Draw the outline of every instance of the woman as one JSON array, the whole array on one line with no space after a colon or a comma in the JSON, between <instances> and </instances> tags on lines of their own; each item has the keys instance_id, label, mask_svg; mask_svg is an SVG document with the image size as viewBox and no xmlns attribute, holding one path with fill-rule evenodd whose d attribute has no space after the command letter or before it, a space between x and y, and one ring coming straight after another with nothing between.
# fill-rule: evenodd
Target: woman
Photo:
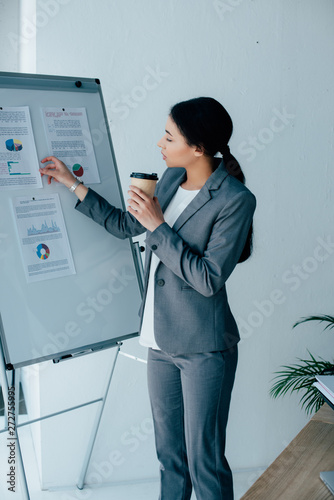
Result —
<instances>
[{"instance_id":1,"label":"woman","mask_svg":"<svg viewBox=\"0 0 334 500\"><path fill-rule=\"evenodd\" d=\"M140 312L141 320L141 343L148 347L148 385L154 423L157 455L160 462L161 500L189 500L193 486L198 500L233 500L232 474L224 454L226 426L237 361L238 328L228 305L225 283L235 266L249 257L251 248L252 220L256 204L255 196L243 185L244 177L238 163L229 151L228 142L232 133L232 121L224 107L212 98L202 97L179 103L172 107L166 125L165 133L158 143L167 168L157 186L155 198L151 199L135 186L129 188L128 212L117 209L92 190L79 183L62 162L54 157L47 157L42 162L52 161L40 172L63 183L79 197L76 208L102 225L111 233L120 238L135 236L146 231L146 252L144 298ZM223 153L223 160L214 157L217 152Z\"/></svg>"}]
</instances>

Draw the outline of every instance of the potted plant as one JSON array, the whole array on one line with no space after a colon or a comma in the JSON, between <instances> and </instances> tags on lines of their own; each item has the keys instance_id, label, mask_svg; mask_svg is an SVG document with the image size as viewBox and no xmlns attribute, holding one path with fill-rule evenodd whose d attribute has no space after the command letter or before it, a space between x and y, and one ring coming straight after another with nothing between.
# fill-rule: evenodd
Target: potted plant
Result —
<instances>
[{"instance_id":1,"label":"potted plant","mask_svg":"<svg viewBox=\"0 0 334 500\"><path fill-rule=\"evenodd\" d=\"M273 380L276 381L270 390L271 396L275 398L282 396L289 392L298 392L302 390L303 394L300 400L301 406L308 414L314 411L318 411L324 402L320 392L312 385L316 380L315 375L334 375L334 366L333 361L327 361L321 358L317 359L308 351L311 359L302 359L298 358L298 363L291 365L283 365L281 370L277 371ZM319 316L310 316L297 321L293 326L293 328L302 323L309 321L327 322L324 330L334 328L334 317L326 315Z\"/></svg>"}]
</instances>

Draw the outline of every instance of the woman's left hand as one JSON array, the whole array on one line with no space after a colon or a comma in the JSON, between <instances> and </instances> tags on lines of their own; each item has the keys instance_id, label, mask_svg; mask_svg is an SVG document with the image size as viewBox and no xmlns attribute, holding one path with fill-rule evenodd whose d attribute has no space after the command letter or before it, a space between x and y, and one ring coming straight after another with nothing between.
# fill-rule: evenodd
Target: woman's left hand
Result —
<instances>
[{"instance_id":1,"label":"woman's left hand","mask_svg":"<svg viewBox=\"0 0 334 500\"><path fill-rule=\"evenodd\" d=\"M128 192L131 198L128 201L128 211L147 229L152 232L160 225L165 222L163 214L157 197L150 198L140 189L135 186L130 185Z\"/></svg>"}]
</instances>

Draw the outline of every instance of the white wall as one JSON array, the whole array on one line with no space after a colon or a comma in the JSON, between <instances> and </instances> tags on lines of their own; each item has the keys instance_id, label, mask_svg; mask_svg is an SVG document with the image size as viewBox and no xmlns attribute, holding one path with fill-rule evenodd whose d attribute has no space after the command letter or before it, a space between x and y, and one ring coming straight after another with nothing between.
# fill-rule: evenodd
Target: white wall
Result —
<instances>
[{"instance_id":1,"label":"white wall","mask_svg":"<svg viewBox=\"0 0 334 500\"><path fill-rule=\"evenodd\" d=\"M16 43L20 28L20 1L16 0L8 1L4 0L0 2L0 48L1 46L0 55L0 71L15 72L19 71L19 51Z\"/></svg>"},{"instance_id":2,"label":"white wall","mask_svg":"<svg viewBox=\"0 0 334 500\"><path fill-rule=\"evenodd\" d=\"M293 363L297 357L307 357L307 348L315 355L332 359L333 335L321 332L321 325L305 324L292 331L292 324L301 317L313 314L333 314L333 281L334 239L332 219L333 193L333 30L334 6L331 0L318 1L304 0L270 2L263 0L234 0L216 1L198 0L140 1L37 0L36 19L21 18L22 27L36 24L36 36L26 35L24 50L36 54L36 61L31 61L31 71L46 74L97 77L101 80L125 197L130 173L134 168L162 173L164 167L156 143L162 134L169 107L177 101L200 95L210 95L221 101L232 115L235 130L230 143L232 151L243 166L248 186L255 194L258 202L254 223L255 236L253 257L247 262L238 266L228 283L230 301L243 337L228 429L227 454L233 469L256 467L269 464L305 424L307 418L298 405L297 396L272 401L268 394L274 372L283 364ZM121 358L89 470L93 474L98 464L106 463L104 481L130 479L134 477L145 477L157 475L143 365ZM101 393L103 386L98 372L101 368L106 377L111 354L102 353L98 361L87 357L63 367L47 366L41 375L40 405L45 413L73 400L91 398L94 388ZM53 423L43 425L42 444L44 460L43 481L45 485L75 481L80 440L76 432L86 433L93 416L88 410L77 416L64 416L60 427ZM144 357L142 350L133 339L123 348ZM67 443L67 455L62 456L61 435ZM54 432L62 431L57 444ZM58 397L47 397L58 390ZM98 477L91 475L91 482L98 481ZM111 469L112 458L117 464ZM48 454L52 443L53 455Z\"/></svg>"}]
</instances>

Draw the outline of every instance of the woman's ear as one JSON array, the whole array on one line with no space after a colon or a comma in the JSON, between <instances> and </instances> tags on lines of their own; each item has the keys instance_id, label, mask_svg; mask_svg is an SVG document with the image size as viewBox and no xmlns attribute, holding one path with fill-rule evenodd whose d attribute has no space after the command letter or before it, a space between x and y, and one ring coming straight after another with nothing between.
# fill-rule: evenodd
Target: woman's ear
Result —
<instances>
[{"instance_id":1,"label":"woman's ear","mask_svg":"<svg viewBox=\"0 0 334 500\"><path fill-rule=\"evenodd\" d=\"M199 157L204 155L204 148L201 146L195 146L194 153L195 156Z\"/></svg>"}]
</instances>

